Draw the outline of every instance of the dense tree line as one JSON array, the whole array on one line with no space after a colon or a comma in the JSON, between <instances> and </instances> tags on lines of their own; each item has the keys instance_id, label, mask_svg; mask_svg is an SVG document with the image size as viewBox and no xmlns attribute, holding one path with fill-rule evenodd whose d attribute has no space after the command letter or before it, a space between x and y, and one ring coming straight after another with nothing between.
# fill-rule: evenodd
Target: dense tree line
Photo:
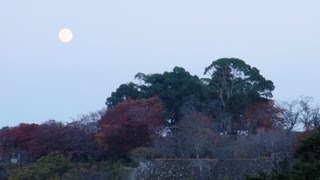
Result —
<instances>
[{"instance_id":1,"label":"dense tree line","mask_svg":"<svg viewBox=\"0 0 320 180\"><path fill-rule=\"evenodd\" d=\"M297 145L299 133L293 131L298 125L302 126L308 132L318 128L320 124L320 108L314 105L312 98L305 97L289 102L278 103L272 99L272 92L275 88L272 82L261 75L258 69L247 64L242 60L234 58L223 58L212 62L209 66L204 69L204 78L192 75L182 67L176 67L169 72L150 74L139 73L134 77L135 81L120 85L106 100L107 108L90 114L80 116L69 123L63 123L53 120L40 124L21 124L15 127L0 129L0 161L16 160L21 164L26 164L28 168L20 170L20 174L27 173L39 168L38 164L51 161L51 158L57 158L64 162L66 172L70 167L69 163L110 161L114 163L120 160L128 164L141 159L164 158L214 158L218 159L231 158L248 158L265 157L277 152L294 152ZM52 171L53 175L61 178L61 173L57 173ZM14 169L15 174L19 175L18 170ZM32 165L27 165L32 162L36 162Z\"/></svg>"}]
</instances>

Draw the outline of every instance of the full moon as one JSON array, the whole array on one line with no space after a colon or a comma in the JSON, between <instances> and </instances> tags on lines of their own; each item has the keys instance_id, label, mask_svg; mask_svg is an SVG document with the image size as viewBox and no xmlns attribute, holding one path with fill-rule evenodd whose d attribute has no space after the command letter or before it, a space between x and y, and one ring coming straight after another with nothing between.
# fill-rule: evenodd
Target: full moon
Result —
<instances>
[{"instance_id":1,"label":"full moon","mask_svg":"<svg viewBox=\"0 0 320 180\"><path fill-rule=\"evenodd\" d=\"M64 28L59 31L59 35L57 36L59 36L59 40L64 43L70 43L68 42L72 41L73 37L73 34L71 30L67 28Z\"/></svg>"}]
</instances>

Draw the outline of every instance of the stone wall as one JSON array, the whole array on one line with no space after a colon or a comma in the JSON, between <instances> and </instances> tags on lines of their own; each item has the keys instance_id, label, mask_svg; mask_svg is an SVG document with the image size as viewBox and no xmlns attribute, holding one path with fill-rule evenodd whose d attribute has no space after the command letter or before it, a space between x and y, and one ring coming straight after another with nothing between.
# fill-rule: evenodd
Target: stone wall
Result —
<instances>
[{"instance_id":1,"label":"stone wall","mask_svg":"<svg viewBox=\"0 0 320 180\"><path fill-rule=\"evenodd\" d=\"M256 174L262 171L269 172L274 168L278 168L279 161L286 159L290 162L292 162L292 156L289 154L275 154L270 157L266 158L250 159L229 159L225 160L205 159L161 159L150 161L141 161L138 167L133 169L131 174L128 179L150 180L155 179L155 180L176 179L191 180L224 179L222 180L231 179L245 179L245 174L249 174L251 175Z\"/></svg>"},{"instance_id":2,"label":"stone wall","mask_svg":"<svg viewBox=\"0 0 320 180\"><path fill-rule=\"evenodd\" d=\"M280 161L287 159L290 165L291 163L292 165L293 159L291 154L273 154L272 156L267 158L247 159L228 159L224 160L208 159L160 159L140 162L138 168L123 167L121 174L123 180L200 180L209 180L213 179L222 180L240 180L245 179L245 174L252 175L256 174L262 171L268 172L275 168L277 168ZM87 179L90 180L102 180L115 179L108 173L101 169L83 165L75 170L64 175L62 179L69 180ZM9 168L9 165L3 166L0 163L0 179L7 179L7 176L5 167Z\"/></svg>"}]
</instances>

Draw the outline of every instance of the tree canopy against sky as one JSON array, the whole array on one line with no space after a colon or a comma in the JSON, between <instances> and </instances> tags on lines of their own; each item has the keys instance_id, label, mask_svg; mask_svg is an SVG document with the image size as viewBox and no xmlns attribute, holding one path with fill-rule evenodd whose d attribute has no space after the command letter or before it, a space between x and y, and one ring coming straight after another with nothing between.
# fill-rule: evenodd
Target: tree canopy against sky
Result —
<instances>
[{"instance_id":1,"label":"tree canopy against sky","mask_svg":"<svg viewBox=\"0 0 320 180\"><path fill-rule=\"evenodd\" d=\"M112 107L124 100L130 98L135 99L146 98L154 96L158 96L163 102L165 109L166 117L174 122L181 118L181 108L191 100L199 102L200 111L209 113L216 110L220 112L224 111L233 117L237 118L244 113L246 107L250 104L259 101L263 101L272 97L272 92L274 88L273 82L264 78L260 73L258 69L247 64L242 60L234 58L223 58L212 62L209 66L205 68L204 74L210 77L201 79L197 75L192 75L182 67L176 67L170 72L165 72L162 74L157 73L151 74L138 73L135 77L138 82L136 83L131 82L126 84L121 84L117 90L108 97L106 103L108 107ZM216 114L211 114L214 116L221 116Z\"/></svg>"},{"instance_id":2,"label":"tree canopy against sky","mask_svg":"<svg viewBox=\"0 0 320 180\"><path fill-rule=\"evenodd\" d=\"M188 97L193 96L199 99L204 99L204 85L198 76L192 75L187 71L183 68L179 67L175 67L172 72L165 72L162 74L147 74L139 73L134 77L140 82L136 84L131 82L129 83L120 85L118 89L114 92L113 92L109 98L107 98L106 104L110 107L114 106L125 99L132 98L132 99L147 98L154 96L158 96L162 101L166 110L167 117L173 119L178 119L180 116L180 109L183 104L187 99Z\"/></svg>"},{"instance_id":3,"label":"tree canopy against sky","mask_svg":"<svg viewBox=\"0 0 320 180\"><path fill-rule=\"evenodd\" d=\"M258 98L268 98L272 97L272 92L275 88L272 81L265 79L260 73L258 69L247 64L242 60L234 58L223 58L212 62L209 66L205 68L204 74L208 74L211 78L207 80L209 84L211 92L215 94L220 100L223 107L227 107L231 103L233 98L236 98L240 96L247 97L251 99Z\"/></svg>"}]
</instances>

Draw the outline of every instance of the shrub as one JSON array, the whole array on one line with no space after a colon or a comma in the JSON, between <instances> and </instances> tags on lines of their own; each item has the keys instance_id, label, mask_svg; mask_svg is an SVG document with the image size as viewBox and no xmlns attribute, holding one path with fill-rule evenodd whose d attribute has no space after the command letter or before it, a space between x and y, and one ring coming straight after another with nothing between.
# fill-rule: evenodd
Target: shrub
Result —
<instances>
[{"instance_id":1,"label":"shrub","mask_svg":"<svg viewBox=\"0 0 320 180\"><path fill-rule=\"evenodd\" d=\"M42 157L36 161L33 165L25 167L19 167L15 168L10 172L9 176L9 180L12 179L12 180L21 179L51 179L49 180L61 179L62 175L67 172L71 168L71 164L63 155L59 154L51 154Z\"/></svg>"}]
</instances>

